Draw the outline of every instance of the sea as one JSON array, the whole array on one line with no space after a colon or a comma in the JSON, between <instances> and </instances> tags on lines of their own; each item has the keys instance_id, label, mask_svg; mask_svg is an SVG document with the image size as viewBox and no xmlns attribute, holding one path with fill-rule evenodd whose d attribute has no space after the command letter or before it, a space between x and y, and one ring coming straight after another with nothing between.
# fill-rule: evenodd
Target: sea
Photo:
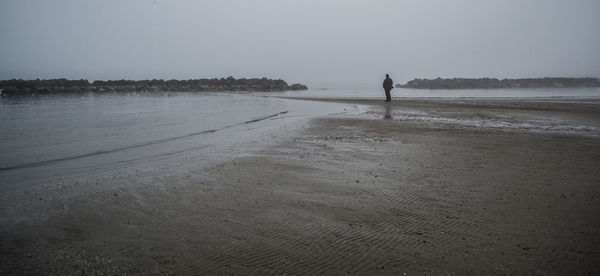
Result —
<instances>
[{"instance_id":1,"label":"sea","mask_svg":"<svg viewBox=\"0 0 600 276\"><path fill-rule=\"evenodd\" d=\"M11 197L36 186L49 186L39 192L52 191L76 183L98 183L93 179L103 179L102 185L110 185L107 176L125 175L133 171L140 172L159 171L174 174L212 165L251 153L293 135L307 126L310 119L321 116L361 115L369 108L355 104L309 101L295 98L332 98L383 99L383 90L376 87L366 88L319 89L283 92L213 92L111 93L107 94L0 96L0 193L2 197L0 220L15 219L19 207L12 204L21 201ZM577 89L505 89L483 90L435 90L393 89L392 95L394 99L411 98L567 98L600 99L600 88L581 88Z\"/></svg>"},{"instance_id":2,"label":"sea","mask_svg":"<svg viewBox=\"0 0 600 276\"><path fill-rule=\"evenodd\" d=\"M314 89L303 91L277 92L216 92L190 93L184 92L65 95L0 96L0 187L65 174L84 174L88 171L105 170L189 154L204 155L209 152L216 156L229 157L234 150L224 150L238 145L247 148L274 136L275 132L289 133L288 126L306 123L306 119L317 116L360 112L365 109L355 105L305 101L290 98L334 98L377 99L383 97L381 88ZM393 89L393 98L411 97L438 98L466 97L489 98L600 98L600 88L579 88L575 89L486 89L450 90Z\"/></svg>"}]
</instances>

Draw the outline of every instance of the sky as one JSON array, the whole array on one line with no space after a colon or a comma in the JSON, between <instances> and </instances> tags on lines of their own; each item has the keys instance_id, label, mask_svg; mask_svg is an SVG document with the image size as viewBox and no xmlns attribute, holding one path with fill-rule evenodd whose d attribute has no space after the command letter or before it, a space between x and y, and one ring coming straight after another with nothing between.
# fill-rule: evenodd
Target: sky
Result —
<instances>
[{"instance_id":1,"label":"sky","mask_svg":"<svg viewBox=\"0 0 600 276\"><path fill-rule=\"evenodd\" d=\"M73 79L180 79L226 77L266 77L307 84L312 87L379 86L387 72L397 84L416 78L475 77L515 78L526 77L600 77L600 0L441 0L226 0L0 0L0 79L68 78Z\"/></svg>"}]
</instances>

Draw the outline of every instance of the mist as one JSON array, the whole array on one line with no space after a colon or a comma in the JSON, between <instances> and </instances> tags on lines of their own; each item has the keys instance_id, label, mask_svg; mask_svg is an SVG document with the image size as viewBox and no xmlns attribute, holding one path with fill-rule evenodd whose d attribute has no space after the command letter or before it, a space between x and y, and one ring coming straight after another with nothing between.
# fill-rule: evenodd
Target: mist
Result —
<instances>
[{"instance_id":1,"label":"mist","mask_svg":"<svg viewBox=\"0 0 600 276\"><path fill-rule=\"evenodd\" d=\"M152 1L142 0L120 1L28 1L4 0L0 5L0 79L22 78L117 79L179 79L225 77L263 77L284 79L289 83L300 82L313 87L378 86L387 72L397 83L416 78L452 77L486 77L507 78L556 76L573 77L600 77L600 32L599 1L490 1L472 0L450 1L312 1L271 0L255 1Z\"/></svg>"}]
</instances>

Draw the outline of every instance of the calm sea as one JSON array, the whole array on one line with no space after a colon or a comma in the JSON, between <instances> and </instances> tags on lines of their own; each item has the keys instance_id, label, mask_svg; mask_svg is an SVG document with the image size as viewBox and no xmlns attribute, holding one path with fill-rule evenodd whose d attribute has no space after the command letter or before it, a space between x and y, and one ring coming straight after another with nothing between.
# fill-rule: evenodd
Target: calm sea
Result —
<instances>
[{"instance_id":1,"label":"calm sea","mask_svg":"<svg viewBox=\"0 0 600 276\"><path fill-rule=\"evenodd\" d=\"M282 97L371 98L383 100L383 92L377 88L317 90L276 93L204 93L106 94L0 97L0 227L27 221L42 219L70 207L67 203L100 191L127 189L145 189L151 186L171 185L174 180L178 183L198 183L210 176L210 167L237 157L256 153L260 149L283 140L288 140L307 127L310 118L327 115L370 116L383 117L384 109L356 105L287 99ZM393 98L406 97L559 97L579 98L579 102L586 98L600 98L600 89L464 90L459 91L394 89ZM391 114L395 119L416 120L456 124L457 119L436 114L411 113L410 109ZM547 128L561 130L565 128L598 133L600 128L594 123L576 124L545 118L540 125ZM484 118L459 123L475 126L486 125L501 127L515 125L519 129L530 122L514 122L499 118L500 122Z\"/></svg>"},{"instance_id":2,"label":"calm sea","mask_svg":"<svg viewBox=\"0 0 600 276\"><path fill-rule=\"evenodd\" d=\"M63 95L16 97L0 97L0 185L4 187L45 180L49 178L70 175L79 175L149 163L187 155L202 156L205 161L217 161L274 138L273 133L279 132L290 133L285 128L289 125L312 116L343 112L344 105L289 100L271 97L264 93L224 93L220 93L92 94L83 96Z\"/></svg>"},{"instance_id":3,"label":"calm sea","mask_svg":"<svg viewBox=\"0 0 600 276\"><path fill-rule=\"evenodd\" d=\"M21 97L0 97L0 185L4 187L43 180L53 177L102 171L154 162L185 155L204 156L203 161L210 162L241 152L246 148L277 139L272 133L289 133L288 126L314 116L356 111L359 107L338 104L283 99L276 96L346 98L383 98L383 92L378 88L359 88L355 89L315 90L275 93L211 93L105 94L33 96ZM393 97L585 97L589 98L600 97L600 88L587 89L508 89L486 90L433 90L393 89Z\"/></svg>"}]
</instances>

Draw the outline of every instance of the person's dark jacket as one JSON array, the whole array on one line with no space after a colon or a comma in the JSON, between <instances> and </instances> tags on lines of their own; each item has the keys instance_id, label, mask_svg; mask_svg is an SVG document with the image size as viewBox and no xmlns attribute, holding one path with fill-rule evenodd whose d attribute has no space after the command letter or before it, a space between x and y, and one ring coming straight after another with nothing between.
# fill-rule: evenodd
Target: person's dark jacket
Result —
<instances>
[{"instance_id":1,"label":"person's dark jacket","mask_svg":"<svg viewBox=\"0 0 600 276\"><path fill-rule=\"evenodd\" d=\"M386 78L383 82L383 88L387 90L391 90L393 87L393 80L390 78Z\"/></svg>"}]
</instances>

